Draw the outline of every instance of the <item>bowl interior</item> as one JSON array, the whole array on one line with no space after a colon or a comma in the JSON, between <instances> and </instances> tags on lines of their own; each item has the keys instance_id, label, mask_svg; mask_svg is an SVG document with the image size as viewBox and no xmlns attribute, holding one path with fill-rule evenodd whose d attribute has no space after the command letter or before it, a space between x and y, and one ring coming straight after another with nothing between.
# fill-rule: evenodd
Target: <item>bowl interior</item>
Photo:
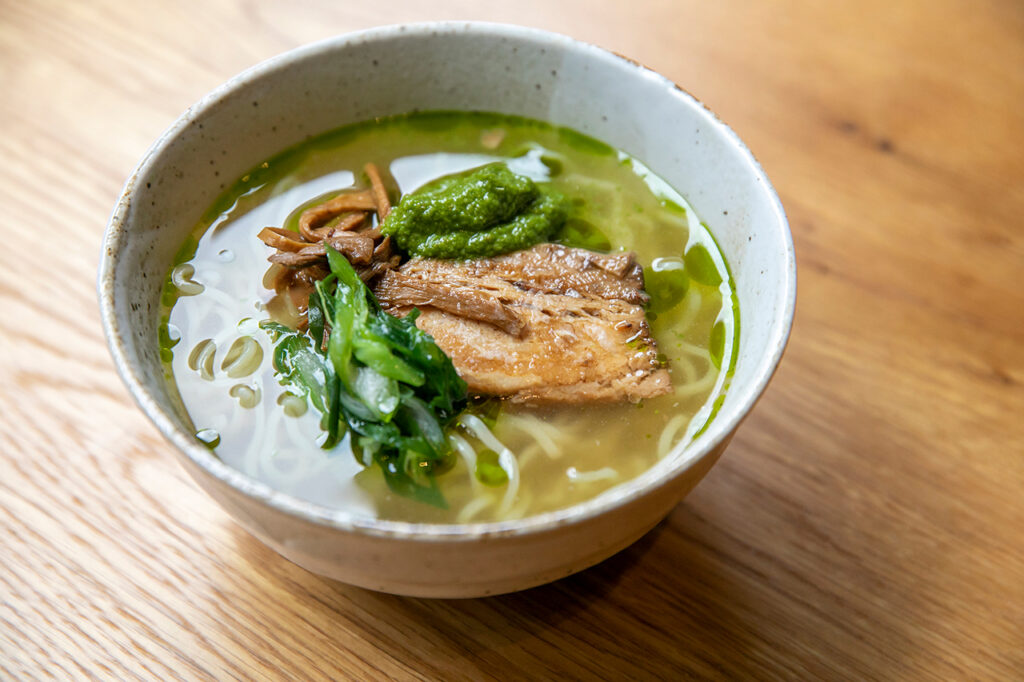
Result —
<instances>
[{"instance_id":1,"label":"bowl interior","mask_svg":"<svg viewBox=\"0 0 1024 682\"><path fill-rule=\"evenodd\" d=\"M207 471L272 503L334 523L350 522L341 510L317 510L276 493L219 463L187 433L166 387L158 354L157 330L161 287L175 252L218 194L249 169L281 150L323 132L374 117L431 109L496 111L549 121L592 135L640 159L687 198L716 237L737 282L742 328L734 380L717 417L697 441L678 449L645 474L571 510L541 516L593 513L683 470L729 436L759 396L779 361L791 323L795 288L795 265L788 227L778 199L756 161L732 132L694 99L662 77L626 59L568 38L530 29L488 24L449 23L390 27L339 37L279 56L236 77L189 109L150 150L127 184L108 229L99 279L101 305L114 359L138 402L171 441ZM544 522L532 517L515 523L522 527Z\"/></svg>"}]
</instances>

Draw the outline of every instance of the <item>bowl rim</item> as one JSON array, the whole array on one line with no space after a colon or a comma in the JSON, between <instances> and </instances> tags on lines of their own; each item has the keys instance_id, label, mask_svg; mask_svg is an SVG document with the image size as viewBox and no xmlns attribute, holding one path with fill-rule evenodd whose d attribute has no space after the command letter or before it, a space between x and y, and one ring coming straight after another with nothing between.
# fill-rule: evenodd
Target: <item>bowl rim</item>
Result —
<instances>
[{"instance_id":1,"label":"bowl rim","mask_svg":"<svg viewBox=\"0 0 1024 682\"><path fill-rule=\"evenodd\" d=\"M468 541L506 536L536 534L601 516L667 485L725 442L757 403L781 362L793 324L796 294L796 263L791 231L781 201L756 158L733 130L694 96L661 74L628 57L562 34L519 25L471 21L442 21L388 25L337 35L275 55L237 74L201 98L174 121L149 148L127 179L105 230L97 279L97 289L104 333L117 370L135 401L168 441L201 470L228 487L275 510L313 524L362 535L420 541ZM113 285L119 249L128 232L127 225L137 180L158 160L162 152L201 115L228 95L248 83L294 63L360 43L393 39L400 36L421 37L439 33L465 33L552 44L597 58L620 60L644 77L656 80L669 88L730 142L766 191L775 220L770 229L780 231L786 259L780 284L783 306L769 333L770 354L763 357L749 383L729 387L735 401L727 412L723 409L704 432L688 444L679 444L644 472L589 499L566 508L513 520L454 524L420 523L377 519L309 502L274 489L228 465L179 428L161 408L138 376L133 372L116 313Z\"/></svg>"}]
</instances>

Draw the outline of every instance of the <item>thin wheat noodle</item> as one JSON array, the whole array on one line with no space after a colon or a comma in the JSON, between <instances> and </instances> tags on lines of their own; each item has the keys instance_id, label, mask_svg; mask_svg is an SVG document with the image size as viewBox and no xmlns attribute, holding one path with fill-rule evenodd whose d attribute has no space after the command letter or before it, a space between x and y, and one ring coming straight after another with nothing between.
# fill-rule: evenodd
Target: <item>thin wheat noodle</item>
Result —
<instances>
[{"instance_id":1,"label":"thin wheat noodle","mask_svg":"<svg viewBox=\"0 0 1024 682\"><path fill-rule=\"evenodd\" d=\"M695 320L702 306L702 296L695 288L691 287L684 298L685 302L685 307L681 317L675 328L683 332L689 329Z\"/></svg>"},{"instance_id":2,"label":"thin wheat noodle","mask_svg":"<svg viewBox=\"0 0 1024 682\"><path fill-rule=\"evenodd\" d=\"M512 520L522 518L525 514L527 510L533 502L533 494L528 490L524 490L519 500L509 511L505 513L502 520Z\"/></svg>"},{"instance_id":3,"label":"thin wheat noodle","mask_svg":"<svg viewBox=\"0 0 1024 682\"><path fill-rule=\"evenodd\" d=\"M576 470L575 467L570 467L567 471L567 475L571 481L579 483L587 483L618 479L619 475L615 469L606 466L596 470L586 472Z\"/></svg>"},{"instance_id":4,"label":"thin wheat noodle","mask_svg":"<svg viewBox=\"0 0 1024 682\"><path fill-rule=\"evenodd\" d=\"M191 351L188 358L188 366L194 371L198 372L202 378L208 381L212 381L214 377L214 372L216 348L216 343L211 339L204 339L196 344Z\"/></svg>"},{"instance_id":5,"label":"thin wheat noodle","mask_svg":"<svg viewBox=\"0 0 1024 682\"><path fill-rule=\"evenodd\" d=\"M506 448L499 453L499 463L508 475L507 489L498 510L499 517L506 515L515 501L520 485L520 473L517 460L511 451Z\"/></svg>"},{"instance_id":6,"label":"thin wheat noodle","mask_svg":"<svg viewBox=\"0 0 1024 682\"><path fill-rule=\"evenodd\" d=\"M456 433L449 433L449 440L465 463L468 469L470 482L475 494L479 492L483 486L475 476L476 464L476 451L468 441L460 435Z\"/></svg>"},{"instance_id":7,"label":"thin wheat noodle","mask_svg":"<svg viewBox=\"0 0 1024 682\"><path fill-rule=\"evenodd\" d=\"M688 422L688 418L686 414L678 414L670 420L663 430L659 438L658 445L658 457L664 457L671 448L681 428Z\"/></svg>"},{"instance_id":8,"label":"thin wheat noodle","mask_svg":"<svg viewBox=\"0 0 1024 682\"><path fill-rule=\"evenodd\" d=\"M677 345L678 348L693 356L710 361L710 354L707 349L685 341L680 340Z\"/></svg>"},{"instance_id":9,"label":"thin wheat noodle","mask_svg":"<svg viewBox=\"0 0 1024 682\"><path fill-rule=\"evenodd\" d=\"M698 379L697 369L694 363L685 358L677 358L672 360L671 369L673 373L680 371L682 374L682 384L688 384Z\"/></svg>"},{"instance_id":10,"label":"thin wheat noodle","mask_svg":"<svg viewBox=\"0 0 1024 682\"><path fill-rule=\"evenodd\" d=\"M241 407L245 409L253 409L259 404L262 399L262 390L258 387L253 387L242 383L238 383L231 387L228 394L237 399Z\"/></svg>"},{"instance_id":11,"label":"thin wheat noodle","mask_svg":"<svg viewBox=\"0 0 1024 682\"><path fill-rule=\"evenodd\" d=\"M713 386L718 377L718 373L713 365L709 365L709 369L702 378L697 381L691 383L677 388L674 393L676 398L686 398L701 393L709 388Z\"/></svg>"},{"instance_id":12,"label":"thin wheat noodle","mask_svg":"<svg viewBox=\"0 0 1024 682\"><path fill-rule=\"evenodd\" d=\"M570 440L569 434L574 430L575 424L571 419L561 419L563 423L556 425L533 415L511 415L522 419L526 419L530 420L538 426L540 430L546 433L549 439L556 444L563 441Z\"/></svg>"},{"instance_id":13,"label":"thin wheat noodle","mask_svg":"<svg viewBox=\"0 0 1024 682\"><path fill-rule=\"evenodd\" d=\"M261 450L265 448L266 443L264 443L267 427L268 419L258 419L256 422L251 441L243 457L243 471L252 478L260 478L260 468ZM269 419L279 418L272 414Z\"/></svg>"},{"instance_id":14,"label":"thin wheat noodle","mask_svg":"<svg viewBox=\"0 0 1024 682\"><path fill-rule=\"evenodd\" d=\"M188 263L184 263L173 268L171 272L171 279L173 284L179 291L181 295L188 296L194 296L203 293L205 289L204 285L191 279L195 272L194 266Z\"/></svg>"},{"instance_id":15,"label":"thin wheat noodle","mask_svg":"<svg viewBox=\"0 0 1024 682\"><path fill-rule=\"evenodd\" d=\"M519 429L526 433L534 439L539 447L552 459L559 459L562 453L551 437L544 427L548 426L535 417L524 417L507 414L502 417L501 422L506 423Z\"/></svg>"},{"instance_id":16,"label":"thin wheat noodle","mask_svg":"<svg viewBox=\"0 0 1024 682\"><path fill-rule=\"evenodd\" d=\"M474 436L486 446L497 452L499 465L503 468L508 476L507 489L498 511L499 517L503 516L511 507L519 488L520 480L518 464L513 453L495 437L483 422L476 415L466 414L459 419L459 423L472 432Z\"/></svg>"},{"instance_id":17,"label":"thin wheat noodle","mask_svg":"<svg viewBox=\"0 0 1024 682\"><path fill-rule=\"evenodd\" d=\"M522 470L526 467L538 456L541 451L540 446L536 443L532 443L525 447L517 456L517 458L520 470Z\"/></svg>"},{"instance_id":18,"label":"thin wheat noodle","mask_svg":"<svg viewBox=\"0 0 1024 682\"><path fill-rule=\"evenodd\" d=\"M495 501L493 497L488 494L483 496L476 496L461 509L456 517L456 523L468 523L476 516L487 507L492 505Z\"/></svg>"},{"instance_id":19,"label":"thin wheat noodle","mask_svg":"<svg viewBox=\"0 0 1024 682\"><path fill-rule=\"evenodd\" d=\"M214 304L209 306L209 310L221 315L222 319L232 320L223 326L230 328L234 328L239 319L230 311L238 306L238 298L232 296L218 289L214 286L207 284L204 290L204 303ZM224 310L217 309L222 307Z\"/></svg>"},{"instance_id":20,"label":"thin wheat noodle","mask_svg":"<svg viewBox=\"0 0 1024 682\"><path fill-rule=\"evenodd\" d=\"M235 379L247 376L255 372L261 364L263 359L263 351L257 340L250 336L244 335L238 337L230 346L224 360L221 365L221 369L226 372L227 376Z\"/></svg>"}]
</instances>

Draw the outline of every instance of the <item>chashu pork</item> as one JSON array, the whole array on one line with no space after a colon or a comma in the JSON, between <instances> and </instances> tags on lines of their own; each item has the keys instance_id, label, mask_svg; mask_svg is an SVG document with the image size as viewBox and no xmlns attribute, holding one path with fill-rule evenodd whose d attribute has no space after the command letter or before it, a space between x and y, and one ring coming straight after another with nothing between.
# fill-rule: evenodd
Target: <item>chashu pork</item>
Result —
<instances>
[{"instance_id":1,"label":"chashu pork","mask_svg":"<svg viewBox=\"0 0 1024 682\"><path fill-rule=\"evenodd\" d=\"M529 249L485 260L455 261L414 258L398 269L384 273L373 291L386 311L401 316L415 307L422 311L416 326L430 334L450 358L472 393L505 396L519 403L570 403L636 401L670 392L671 384L668 371L662 367L645 318L642 269L631 252L607 255L553 244L540 244Z\"/></svg>"}]
</instances>

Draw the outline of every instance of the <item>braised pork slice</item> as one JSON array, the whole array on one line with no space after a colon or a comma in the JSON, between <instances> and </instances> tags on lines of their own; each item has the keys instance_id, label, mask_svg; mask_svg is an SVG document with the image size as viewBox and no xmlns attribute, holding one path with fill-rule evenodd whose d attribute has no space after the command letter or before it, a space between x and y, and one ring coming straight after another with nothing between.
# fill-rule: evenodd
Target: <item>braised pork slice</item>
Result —
<instances>
[{"instance_id":1,"label":"braised pork slice","mask_svg":"<svg viewBox=\"0 0 1024 682\"><path fill-rule=\"evenodd\" d=\"M642 270L631 253L605 255L548 243L490 259L463 262L415 258L396 270L385 272L373 290L384 309L401 316L415 307L422 311L415 324L433 336L438 345L448 354L472 393L506 396L520 403L569 403L635 401L671 391L669 373L658 363L656 343L650 334L642 306L645 301Z\"/></svg>"}]
</instances>

